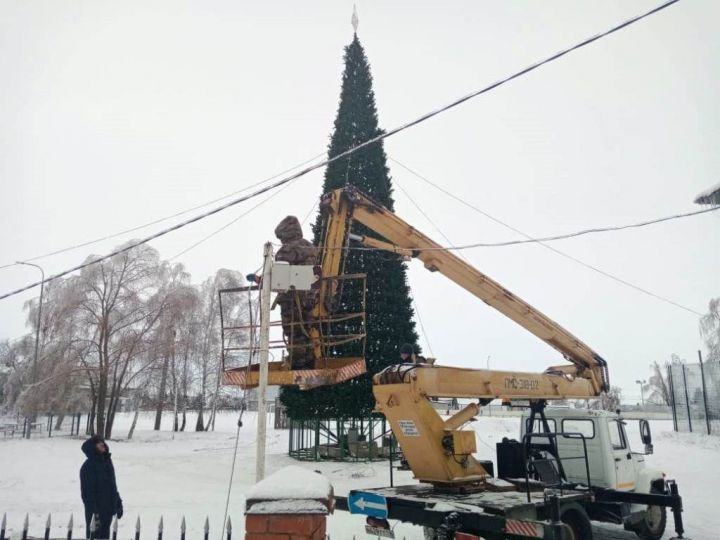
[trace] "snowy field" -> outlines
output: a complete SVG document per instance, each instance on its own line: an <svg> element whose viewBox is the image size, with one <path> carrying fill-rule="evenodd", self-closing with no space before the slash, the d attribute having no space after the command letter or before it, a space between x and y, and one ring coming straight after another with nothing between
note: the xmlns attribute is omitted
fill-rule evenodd
<svg viewBox="0 0 720 540"><path fill-rule="evenodd" d="M181 517L186 516L190 538L200 538L205 515L210 517L211 537L219 538L227 493L235 439L236 414L224 414L219 417L215 433L176 433L151 431L153 415L141 416L132 442L123 441L130 422L130 416L120 415L116 421L115 433L119 440L109 442L117 472L119 488L125 504L125 516L120 523L120 537L132 538L136 516L141 516L145 539L154 537L160 516L164 517L166 539L178 538ZM41 536L47 513L53 514L53 537L63 537L69 515L73 512L77 524L82 521L82 505L80 501L78 471L84 459L77 439L60 435L49 439L39 437L33 440L0 439L0 514L7 511L9 528L17 535L26 512L30 513L32 535ZM720 439L688 434L674 434L670 421L652 421L656 454L647 458L648 465L660 468L678 481L685 506L684 516L688 536L695 540L717 539L720 521L715 490L720 483ZM350 488L375 487L389 484L388 462L363 463L297 462L287 457L287 431L270 429L267 466L269 474L291 463L319 471L329 477L337 494L346 494ZM235 474L229 505L236 539L242 529L244 494L254 481L255 415L246 412L240 434ZM482 417L474 425L478 435L478 458L494 460L494 446L503 436L517 437L520 419ZM329 535L334 539L364 538L364 518L337 511L329 520ZM615 526L595 526L595 538L601 540L629 540L637 537ZM412 526L396 524L396 538L422 539L422 531ZM630 439L635 449L641 448L637 434L637 422L629 421ZM413 483L409 472L395 472L396 483ZM672 537L672 520L669 514L667 538ZM166 429L171 424L169 415L164 420Z"/></svg>

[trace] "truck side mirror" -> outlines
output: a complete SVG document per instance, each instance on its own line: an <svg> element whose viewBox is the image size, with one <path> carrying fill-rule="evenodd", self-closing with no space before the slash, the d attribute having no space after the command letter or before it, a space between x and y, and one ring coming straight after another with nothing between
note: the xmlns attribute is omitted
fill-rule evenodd
<svg viewBox="0 0 720 540"><path fill-rule="evenodd" d="M641 419L639 422L640 434L641 440L645 447L645 454L652 454L653 450L652 437L649 422L645 419Z"/></svg>

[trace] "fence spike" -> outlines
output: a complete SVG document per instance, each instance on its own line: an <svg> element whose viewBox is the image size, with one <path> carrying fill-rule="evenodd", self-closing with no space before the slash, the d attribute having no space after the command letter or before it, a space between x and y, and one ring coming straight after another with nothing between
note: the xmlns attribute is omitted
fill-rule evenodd
<svg viewBox="0 0 720 540"><path fill-rule="evenodd" d="M182 516L181 525L180 529L182 533L185 533L186 531L186 523L185 516Z"/></svg>
<svg viewBox="0 0 720 540"><path fill-rule="evenodd" d="M6 523L7 521L6 513L4 513L3 516L2 520L0 523L0 540L4 540L5 538Z"/></svg>
<svg viewBox="0 0 720 540"><path fill-rule="evenodd" d="M204 532L207 533L209 532L209 516L206 516L206 518L204 526Z"/></svg>
<svg viewBox="0 0 720 540"><path fill-rule="evenodd" d="M90 540L94 540L98 525L95 514L93 514L90 523L90 530L88 535Z"/></svg>
<svg viewBox="0 0 720 540"><path fill-rule="evenodd" d="M46 522L44 536L44 540L49 540L50 535L51 521L51 515L49 512Z"/></svg>
<svg viewBox="0 0 720 540"><path fill-rule="evenodd" d="M29 515L26 513L23 524L23 530L26 531L28 530L29 524Z"/></svg>
<svg viewBox="0 0 720 540"><path fill-rule="evenodd" d="M49 513L47 517L46 523L46 527L48 530L51 526L51 514Z"/></svg>
<svg viewBox="0 0 720 540"><path fill-rule="evenodd" d="M135 530L139 533L141 529L141 523L139 515L138 515L135 526Z"/></svg>
<svg viewBox="0 0 720 540"><path fill-rule="evenodd" d="M232 531L232 525L231 518L228 514L226 529L229 536L230 535Z"/></svg>
<svg viewBox="0 0 720 540"><path fill-rule="evenodd" d="M164 524L163 520L163 517L161 514L160 520L158 526L158 530L161 534L163 531Z"/></svg>
<svg viewBox="0 0 720 540"><path fill-rule="evenodd" d="M72 530L74 526L74 520L72 512L67 526L68 530Z"/></svg>

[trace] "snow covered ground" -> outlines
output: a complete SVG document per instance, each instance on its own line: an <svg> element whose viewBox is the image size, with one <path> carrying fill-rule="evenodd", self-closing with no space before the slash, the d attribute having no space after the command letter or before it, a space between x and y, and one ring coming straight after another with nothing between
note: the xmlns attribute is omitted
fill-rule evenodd
<svg viewBox="0 0 720 540"><path fill-rule="evenodd" d="M132 442L123 441L130 421L129 416L121 415L116 421L115 433L119 440L110 442L126 513L120 524L120 537L131 538L136 517L140 514L145 538L154 536L160 515L164 517L166 539L178 538L181 517L186 516L190 538L199 538L206 514L211 520L211 537L219 538L226 499L235 440L236 414L221 414L214 433L176 433L151 431L153 416L148 414L141 417ZM9 527L17 533L26 512L30 512L31 534L40 535L48 512L53 514L53 537L64 536L64 528L71 512L78 523L82 521L78 471L83 459L79 441L66 436L30 440L0 439L0 514L7 511ZM720 439L690 434L674 434L670 421L652 421L656 454L647 458L648 464L663 469L669 477L677 479L684 499L686 528L689 537L698 540L719 538L720 518L714 492L720 481ZM331 481L337 494L346 494L349 489L389 485L389 474L387 462L365 463L298 462L287 457L287 432L270 429L267 467L269 473L293 463L324 473ZM237 539L242 528L244 495L254 482L255 416L246 412L240 434L234 481L229 506ZM494 460L494 444L504 436L517 437L519 418L482 417L474 425L478 435L478 458ZM364 518L337 511L329 520L329 535L334 539L364 538ZM612 526L596 526L595 537L600 540L633 539L634 535ZM420 539L423 533L414 527L398 523L395 529L397 538ZM396 483L413 483L409 472L395 472ZM640 448L639 437L634 433L630 436L635 448ZM667 539L673 535L669 515ZM630 421L628 427L636 432L637 423Z"/></svg>

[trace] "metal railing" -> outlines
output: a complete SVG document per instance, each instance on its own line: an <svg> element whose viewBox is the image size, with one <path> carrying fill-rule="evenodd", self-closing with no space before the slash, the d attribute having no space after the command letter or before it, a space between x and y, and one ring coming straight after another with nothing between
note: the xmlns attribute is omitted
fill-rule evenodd
<svg viewBox="0 0 720 540"><path fill-rule="evenodd" d="M703 362L699 351L699 362L695 364L672 364L668 366L668 380L670 393L674 430L680 432L697 432L711 434L720 434L720 363L714 362Z"/></svg>
<svg viewBox="0 0 720 540"><path fill-rule="evenodd" d="M87 535L79 533L78 529L86 527L76 527L72 513L65 528L65 534L61 537L51 537L52 516L48 514L44 527L42 540L68 540L89 538L91 540L118 540L118 519L114 518L110 528L110 534L108 539L103 539L97 536L94 519L91 523L90 531ZM20 540L39 540L39 537L34 537L29 535L30 523L29 515L27 513L22 524ZM156 531L150 531L151 538L158 540L169 537L165 532L164 520L161 515ZM7 526L7 515L4 513L0 526L0 540L10 540L10 535ZM229 515L224 528L223 540L232 540L234 531L231 519ZM145 531L141 526L140 516L138 516L135 523L133 540L141 540ZM179 531L179 540L186 540L187 534L186 518L182 516ZM210 540L210 519L206 516L203 527L203 540ZM366 534L358 536L352 535L353 540L367 538ZM325 540L331 540L329 533ZM402 540L407 540L403 535ZM344 534L343 538L348 538Z"/></svg>
<svg viewBox="0 0 720 540"><path fill-rule="evenodd" d="M587 484L587 488L591 487L591 482L586 440L584 434L572 432L537 432L533 433L526 433L523 437L523 455L525 466L525 480L527 499L529 503L531 499L530 490L530 479L531 469L534 463L542 463L554 467L558 464L556 472L558 479L556 483L545 483L546 488L559 489L561 496L565 488L569 489L576 484L569 483L564 473L563 461L576 460L584 460ZM557 438L581 440L583 449L583 455L577 456L561 456L557 442ZM533 448L532 438L545 438L554 440L551 445L537 445ZM535 458L527 451L535 449L549 453L551 457ZM532 474L538 474L537 467ZM555 455L550 451L550 447L554 450Z"/></svg>
<svg viewBox="0 0 720 540"><path fill-rule="evenodd" d="M75 523L73 514L71 514L62 539L67 540L86 538L93 540L117 540L118 534L118 519L114 517L109 530L109 539L103 539L97 535L99 528L94 517L91 521L89 530L86 534L78 533L78 529L85 530L85 525L79 526ZM32 540L36 538L29 535L30 523L29 514L26 514L22 524L20 540ZM7 515L4 513L0 526L0 540L9 540L7 524ZM51 540L52 515L48 514L44 527L43 540ZM156 532L150 536L158 540L163 540L164 528L164 519L161 515ZM224 540L232 540L233 528L230 516L228 516L225 526ZM139 515L134 525L134 540L140 540L143 532ZM180 523L179 540L185 540L187 530L185 517L183 516ZM206 517L203 528L203 540L209 540L210 526L209 517Z"/></svg>

